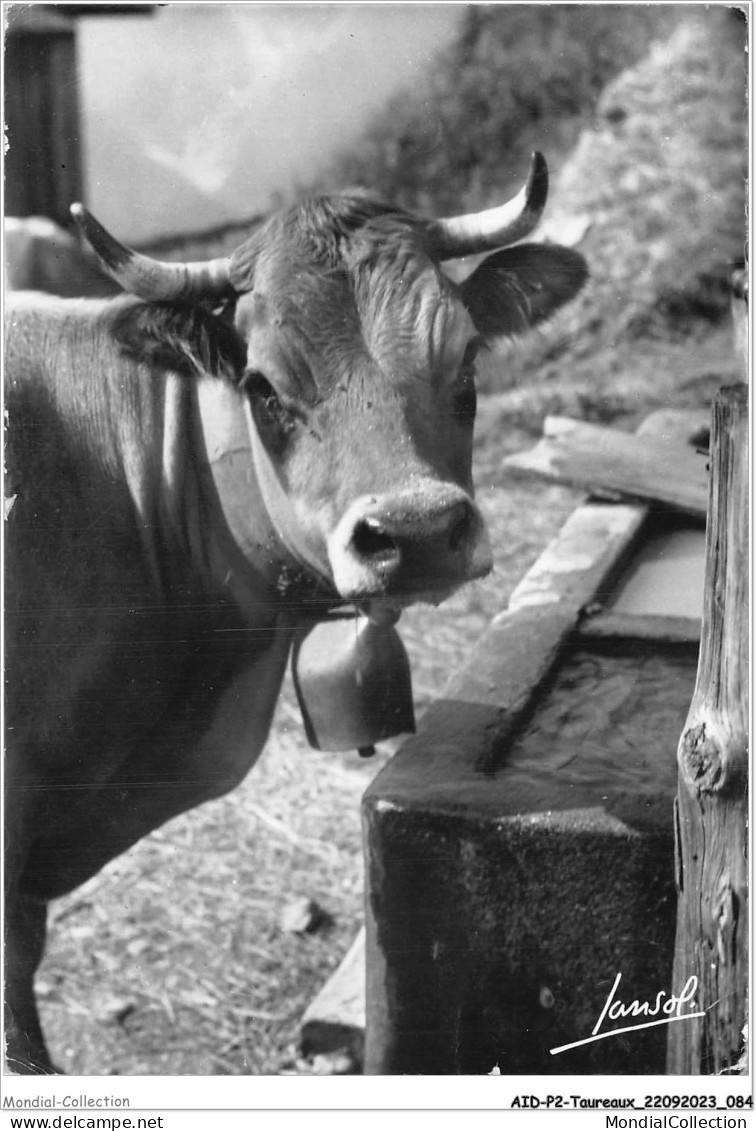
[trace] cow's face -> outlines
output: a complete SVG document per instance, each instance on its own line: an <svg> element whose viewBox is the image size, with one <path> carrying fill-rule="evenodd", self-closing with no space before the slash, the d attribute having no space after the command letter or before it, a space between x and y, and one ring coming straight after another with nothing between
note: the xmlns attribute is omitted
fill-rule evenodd
<svg viewBox="0 0 756 1131"><path fill-rule="evenodd" d="M492 566L485 526L472 497L471 458L475 403L474 364L481 337L453 286L395 223L382 235L379 222L336 254L313 254L309 211L282 224L277 222L237 256L234 278L240 294L234 323L246 346L246 366L240 382L262 497L281 538L298 561L331 584L342 598L365 603L374 616L417 599L440 600L467 580L484 575Z"/></svg>
<svg viewBox="0 0 756 1131"><path fill-rule="evenodd" d="M374 620L391 619L402 606L417 600L439 601L467 581L489 572L492 557L484 524L473 499L471 465L475 396L474 368L477 351L497 337L524 331L573 295L586 278L582 257L559 247L520 246L491 255L458 287L441 272L440 261L449 257L447 222L424 222L359 195L316 199L268 222L222 266L203 266L203 284L232 296L228 307L240 353L232 381L237 412L232 445L249 444L256 486L271 526L287 557L335 597L359 603ZM241 529L240 508L235 504L235 535L254 554L260 499L249 507L249 529ZM534 196L545 198L545 166L534 165L523 210L531 227ZM103 258L111 269L132 268L128 250L110 243ZM480 250L492 236L476 216L464 251ZM523 235L521 208L507 230L514 239ZM221 287L212 273L222 271Z"/></svg>

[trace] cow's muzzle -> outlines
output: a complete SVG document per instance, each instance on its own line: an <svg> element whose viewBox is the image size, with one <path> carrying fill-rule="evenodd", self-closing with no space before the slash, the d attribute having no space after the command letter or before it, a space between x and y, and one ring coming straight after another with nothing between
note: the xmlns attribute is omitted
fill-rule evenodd
<svg viewBox="0 0 756 1131"><path fill-rule="evenodd" d="M363 496L351 505L328 541L328 552L336 586L343 599L361 602L382 598L398 609L418 601L439 602L466 582L484 576L492 567L491 550L484 522L472 499L458 487L434 484L389 495Z"/></svg>

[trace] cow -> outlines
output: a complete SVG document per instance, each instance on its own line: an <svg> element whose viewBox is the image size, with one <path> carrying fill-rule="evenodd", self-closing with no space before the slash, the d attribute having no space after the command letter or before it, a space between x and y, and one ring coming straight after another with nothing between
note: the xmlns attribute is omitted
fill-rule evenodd
<svg viewBox="0 0 756 1131"><path fill-rule="evenodd" d="M46 904L80 885L121 852L172 817L232 789L243 779L263 749L295 634L339 605L352 604L376 625L390 624L414 601L439 602L493 565L487 532L473 496L471 463L477 350L536 325L576 294L587 276L583 258L572 249L522 243L544 211L548 182L545 160L535 153L526 184L511 201L481 213L428 221L359 192L317 197L272 216L229 256L204 263L161 263L123 246L79 205L72 212L106 270L125 293L116 298L68 300L24 293L9 297L6 316L7 475L13 503L6 526L6 1006L9 1066L17 1073L53 1072L33 997L33 975L44 948ZM444 262L486 255L456 284L440 268Z"/></svg>

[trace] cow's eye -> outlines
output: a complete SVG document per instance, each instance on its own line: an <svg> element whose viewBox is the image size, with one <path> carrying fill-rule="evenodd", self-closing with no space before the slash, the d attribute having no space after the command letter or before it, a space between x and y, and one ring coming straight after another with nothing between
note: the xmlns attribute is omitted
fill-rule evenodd
<svg viewBox="0 0 756 1131"><path fill-rule="evenodd" d="M243 380L243 388L250 401L255 418L259 426L267 431L273 431L277 440L284 440L294 425L294 417L290 410L283 404L272 384L261 374L253 372L246 374Z"/></svg>
<svg viewBox="0 0 756 1131"><path fill-rule="evenodd" d="M453 396L455 415L460 422L472 424L476 415L477 399L475 380L475 374L476 360L480 345L476 342L471 342L467 347L459 373Z"/></svg>
<svg viewBox="0 0 756 1131"><path fill-rule="evenodd" d="M273 414L281 407L281 403L275 390L268 380L261 373L249 372L244 375L243 383L244 391L253 403L267 413Z"/></svg>

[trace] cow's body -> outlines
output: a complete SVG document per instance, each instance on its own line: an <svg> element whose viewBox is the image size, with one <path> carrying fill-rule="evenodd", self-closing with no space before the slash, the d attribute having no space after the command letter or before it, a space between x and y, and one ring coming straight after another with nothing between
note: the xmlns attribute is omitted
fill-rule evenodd
<svg viewBox="0 0 756 1131"><path fill-rule="evenodd" d="M9 449L9 477L18 487L8 526L7 664L14 693L9 700L9 783L23 782L21 817L42 856L26 889L48 899L69 890L165 817L227 790L242 777L262 748L281 680L294 618L281 600L269 599L276 583L244 561L228 535L205 461L198 458L204 444L198 408L197 383L170 371L157 376L145 366L117 358L107 339L107 324L117 304L102 314L99 304L84 303L74 312L59 304L44 310L46 333L65 346L56 348L54 383L49 372L27 373L8 390L7 405L17 439ZM202 745L241 671L255 672L245 691L247 716L242 750L233 747L233 724L206 753ZM88 369L75 369L78 360L77 323L89 334L101 318L105 327L96 352L103 366L96 396L87 395ZM14 367L16 341L39 308L13 304L6 346L9 369ZM114 778L126 784L133 776L140 802L111 787ZM51 776L60 780L61 794L50 788ZM79 850L59 851L79 837ZM152 768L139 764L147 747ZM193 747L202 747L192 772ZM91 827L94 813L102 827Z"/></svg>
<svg viewBox="0 0 756 1131"><path fill-rule="evenodd" d="M295 213L240 249L232 261L233 296L220 316L211 301L175 299L68 302L24 295L9 303L6 337L9 487L14 499L7 530L7 978L11 1066L20 1071L50 1070L32 995L32 975L43 949L45 903L77 886L120 852L172 816L230 789L244 777L264 745L295 630L331 606L352 600L379 623L417 599L437 600L491 567L485 529L472 499L470 343L495 326L491 297L443 281L409 219L390 211L386 228L350 244L352 225L359 230L365 205L352 203L315 214ZM539 251L534 265L516 248L507 274L534 295L535 321L574 292L584 278L579 256ZM545 263L559 274L549 306L543 302ZM520 307L506 316L502 333L520 328Z"/></svg>
<svg viewBox="0 0 756 1131"><path fill-rule="evenodd" d="M194 455L202 444L195 383L176 373L153 374L147 367L116 357L105 328L117 305L42 303L46 358L55 357L55 371L17 369L17 349L33 323L39 341L40 305L13 302L5 348L8 368L21 374L7 391L7 408L13 422L8 471L15 497L7 531L6 665L9 672L7 782L7 871L13 878L6 905L8 980L36 954L29 946L29 919L43 919L46 901L72 889L164 820L237 785L262 750L286 664L294 618L252 569L246 577L231 539L224 555L224 522L207 469ZM90 367L81 363L79 333L90 339L99 319L104 325L95 350L100 365L98 387L92 396ZM28 1000L16 1007L21 1030L34 1036L33 1006ZM33 1040L15 1056L37 1062L41 1055ZM24 923L14 947L14 920Z"/></svg>

